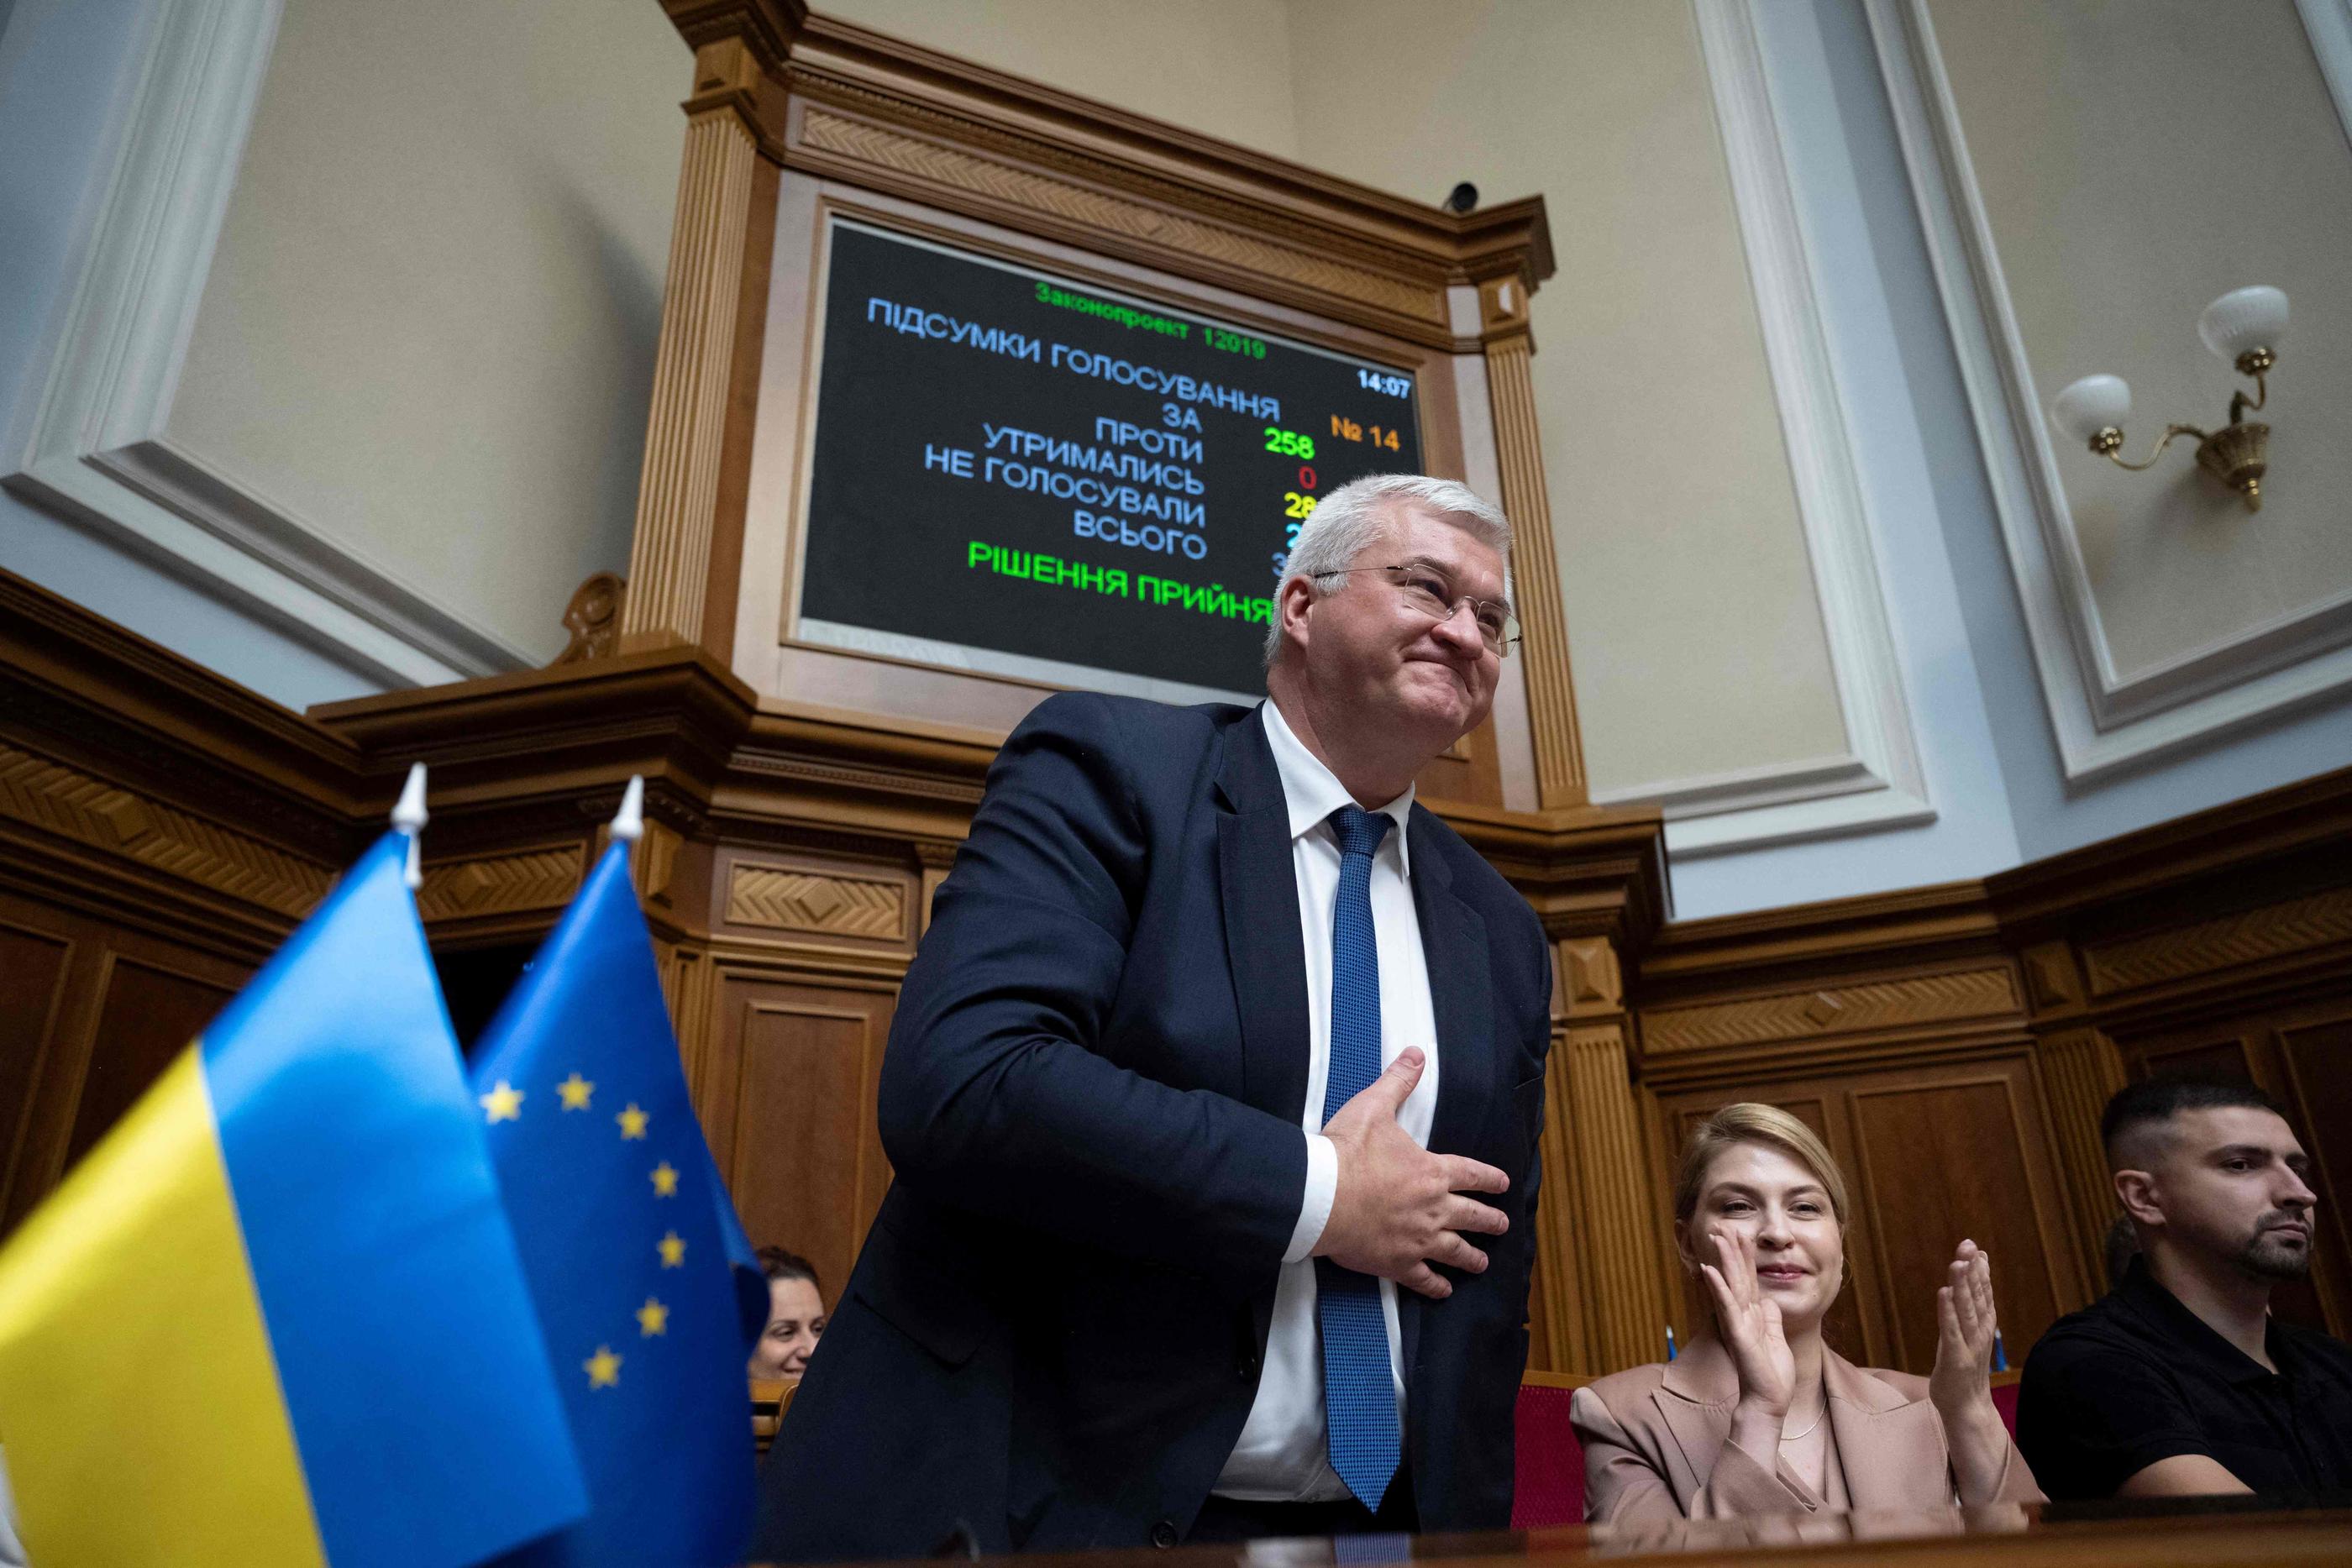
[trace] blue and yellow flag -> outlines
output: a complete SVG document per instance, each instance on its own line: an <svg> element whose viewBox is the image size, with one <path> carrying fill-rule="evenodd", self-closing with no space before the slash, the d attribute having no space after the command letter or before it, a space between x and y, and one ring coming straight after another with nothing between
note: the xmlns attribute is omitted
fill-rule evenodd
<svg viewBox="0 0 2352 1568"><path fill-rule="evenodd" d="M472 1073L490 1145L589 1484L592 1512L581 1524L524 1549L516 1561L535 1564L735 1564L751 1529L753 1473L746 1362L751 1344L730 1260L741 1233L696 1118L623 842L608 850L478 1044Z"/></svg>
<svg viewBox="0 0 2352 1568"><path fill-rule="evenodd" d="M584 1487L415 909L402 876L406 841L387 834L0 1252L0 1430L30 1561L41 1564L428 1565L469 1563L580 1516Z"/></svg>

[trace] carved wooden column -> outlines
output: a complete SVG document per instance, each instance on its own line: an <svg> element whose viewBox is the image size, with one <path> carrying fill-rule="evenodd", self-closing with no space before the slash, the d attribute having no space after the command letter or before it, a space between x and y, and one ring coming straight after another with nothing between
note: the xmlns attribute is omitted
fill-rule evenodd
<svg viewBox="0 0 2352 1568"><path fill-rule="evenodd" d="M773 0L715 4L670 0L670 13L696 50L693 94L685 104L688 123L677 203L628 580L620 622L622 651L705 640L719 527L731 388L738 375L740 317L746 305L746 258L764 243L753 230L758 202L761 99L806 12Z"/></svg>
<svg viewBox="0 0 2352 1568"><path fill-rule="evenodd" d="M1588 800L1556 548L1549 514L1531 373L1533 346L1528 321L1529 291L1522 277L1508 276L1481 282L1479 292L1488 382L1506 510L1514 526L1516 595L1521 618L1524 663L1540 807L1548 810L1583 805Z"/></svg>
<svg viewBox="0 0 2352 1568"><path fill-rule="evenodd" d="M1607 937L1570 938L1559 943L1559 1007L1550 1066L1545 1144L1546 1171L1573 1170L1574 1208L1546 1218L1538 1247L1573 1241L1574 1255L1540 1270L1544 1283L1573 1290L1580 1300L1546 1299L1547 1328L1559 1354L1571 1354L1573 1370L1605 1373L1656 1358L1666 1315L1641 1103L1630 1071L1629 1037L1619 958ZM1554 1324L1580 1323L1580 1338Z"/></svg>
<svg viewBox="0 0 2352 1568"><path fill-rule="evenodd" d="M2037 1055L2068 1212L2074 1217L2079 1259L2095 1296L2105 1282L2105 1238L2118 1210L2098 1129L2106 1101L2126 1082L2122 1059L2113 1041L2094 1023L2087 1010L2088 992L2074 946L2063 937L2032 942L2020 952L2020 969L2038 1040Z"/></svg>
<svg viewBox="0 0 2352 1568"><path fill-rule="evenodd" d="M2081 1027L2045 1036L2040 1042L2040 1062L2053 1123L2054 1146L2065 1183L2069 1206L2075 1218L2083 1263L2095 1294L2105 1281L2105 1238L2119 1208L2098 1131L2105 1103L2126 1082L2121 1057L2111 1039L2096 1028Z"/></svg>

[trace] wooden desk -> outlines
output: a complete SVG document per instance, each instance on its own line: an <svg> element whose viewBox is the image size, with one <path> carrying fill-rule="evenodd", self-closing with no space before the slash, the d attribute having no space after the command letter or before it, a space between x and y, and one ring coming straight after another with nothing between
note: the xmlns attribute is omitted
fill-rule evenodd
<svg viewBox="0 0 2352 1568"><path fill-rule="evenodd" d="M1148 1548L1024 1557L1024 1568L1320 1568L1410 1562L1417 1568L1572 1568L1606 1560L1653 1557L1694 1568L1730 1568L1759 1562L1790 1563L1818 1559L1849 1568L1884 1563L1902 1568L2282 1568L2352 1563L2352 1507L2293 1512L2247 1511L2224 1499L2137 1507L2131 1517L2081 1517L2080 1510L2002 1507L1906 1514L1693 1521L1625 1529L1594 1526L1486 1535L1351 1538L1337 1550L1332 1540L1313 1539L1155 1551Z"/></svg>

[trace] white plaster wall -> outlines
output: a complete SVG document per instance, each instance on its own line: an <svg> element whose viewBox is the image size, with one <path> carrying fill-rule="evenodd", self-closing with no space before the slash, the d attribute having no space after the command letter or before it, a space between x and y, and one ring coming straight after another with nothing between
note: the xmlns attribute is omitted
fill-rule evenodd
<svg viewBox="0 0 2352 1568"><path fill-rule="evenodd" d="M1689 6L1600 0L1481 0L1433 11L1413 0L1294 0L1294 43L1303 161L1430 203L1467 177L1488 200L1544 194L1559 270L1534 297L1534 375L1589 778L1596 793L1639 789L1843 753L1846 742L1718 131Z"/></svg>
<svg viewBox="0 0 2352 1568"><path fill-rule="evenodd" d="M345 551L506 643L525 660L544 663L564 646L560 617L572 591L591 572L626 567L684 124L676 106L688 85L690 53L650 0L289 0L191 341L168 432L173 442Z"/></svg>
<svg viewBox="0 0 2352 1568"><path fill-rule="evenodd" d="M2231 392L2252 388L2200 344L2194 321L2208 300L2241 284L2275 284L2300 308L2263 415L2274 436L2263 511L2252 515L2192 462L2193 441L2177 444L2156 470L2126 474L2059 434L2059 466L2116 676L2126 679L2352 592L2352 528L2346 528L2344 497L2352 492L2352 319L2339 305L2352 269L2352 166L2344 128L2292 0L2231 0L2225 26L2210 0L2137 0L2130 5L2049 5L2043 0L1931 0L1928 9L2042 404L2077 376L2102 371L2124 375L2137 394L2126 455L2142 461L2167 422L2221 427Z"/></svg>
<svg viewBox="0 0 2352 1568"><path fill-rule="evenodd" d="M1298 156L1286 0L834 0L818 7L825 14L960 57L1284 158Z"/></svg>
<svg viewBox="0 0 2352 1568"><path fill-rule="evenodd" d="M2298 714L2086 788L2066 785L1972 418L1860 0L1793 0L1758 7L1768 67L1790 129L1790 164L1821 276L1832 346L1874 517L1938 821L1931 826L1842 841L1790 846L1673 866L1676 915L1688 918L1927 884L2007 869L2290 783L2352 762L2352 702Z"/></svg>
<svg viewBox="0 0 2352 1568"><path fill-rule="evenodd" d="M21 452L44 388L116 157L159 0L19 0L0 11L0 438L11 454ZM369 677L324 657L245 611L194 590L169 570L125 551L12 493L0 489L0 566L291 707L367 694L381 688Z"/></svg>

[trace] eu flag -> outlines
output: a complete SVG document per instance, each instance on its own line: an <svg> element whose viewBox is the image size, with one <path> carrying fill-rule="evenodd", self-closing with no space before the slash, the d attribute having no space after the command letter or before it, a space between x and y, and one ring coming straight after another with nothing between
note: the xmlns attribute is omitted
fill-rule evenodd
<svg viewBox="0 0 2352 1568"><path fill-rule="evenodd" d="M753 1477L743 1314L730 1257L741 1234L695 1116L623 841L614 842L481 1038L473 1068L474 1087L590 1488L589 1518L530 1547L514 1561L537 1564L736 1564L749 1537Z"/></svg>
<svg viewBox="0 0 2352 1568"><path fill-rule="evenodd" d="M376 845L0 1252L0 1427L30 1559L47 1568L82 1563L418 1565L470 1563L581 1516L586 1500L560 1400L403 866L408 841L392 833Z"/></svg>

